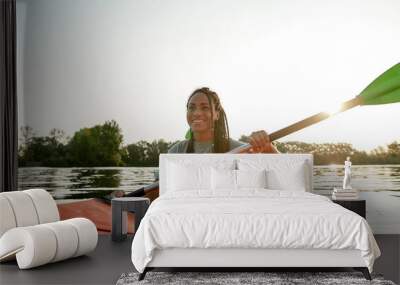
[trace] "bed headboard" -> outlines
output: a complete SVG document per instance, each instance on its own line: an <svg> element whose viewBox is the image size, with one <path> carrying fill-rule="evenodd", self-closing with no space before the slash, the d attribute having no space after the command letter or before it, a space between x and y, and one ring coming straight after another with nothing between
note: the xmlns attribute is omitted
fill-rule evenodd
<svg viewBox="0 0 400 285"><path fill-rule="evenodd" d="M273 168L276 165L282 165L290 167L290 166L295 164L304 163L304 173L306 181L306 192L312 192L313 182L313 158L312 154L161 154L159 162L159 186L160 184L159 194L161 195L167 191L167 181L168 177L167 172L168 165L170 162L180 164L184 164L196 166L213 165L224 165L228 167L233 167L233 169L238 169L238 165L244 162L251 165L252 163L257 164L263 164Z"/></svg>

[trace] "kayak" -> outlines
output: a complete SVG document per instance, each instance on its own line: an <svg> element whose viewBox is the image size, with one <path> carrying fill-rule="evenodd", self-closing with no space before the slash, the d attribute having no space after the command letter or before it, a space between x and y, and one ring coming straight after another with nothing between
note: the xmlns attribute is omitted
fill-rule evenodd
<svg viewBox="0 0 400 285"><path fill-rule="evenodd" d="M86 218L90 220L95 224L99 234L107 234L111 233L112 225L112 214L110 201L105 199L96 198L92 198L87 200L67 203L57 204L61 220L63 220L80 217ZM135 229L134 228L135 218L133 213L128 213L128 233L134 233ZM157 198L159 193L158 188L154 188L147 192L146 193L145 197L149 198L151 202L152 201Z"/></svg>

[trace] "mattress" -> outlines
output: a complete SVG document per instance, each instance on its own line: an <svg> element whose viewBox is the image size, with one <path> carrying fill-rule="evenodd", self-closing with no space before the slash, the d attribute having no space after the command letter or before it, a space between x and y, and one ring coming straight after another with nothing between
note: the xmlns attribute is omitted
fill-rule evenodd
<svg viewBox="0 0 400 285"><path fill-rule="evenodd" d="M372 271L374 260L381 254L367 222L360 216L334 203L325 197L307 192L258 189L243 189L229 195L213 196L199 196L196 191L175 192L167 193L161 196L152 203L138 229L132 244L132 261L136 269L141 273L152 260L156 250L179 248L182 249L304 249L359 250L366 266Z"/></svg>

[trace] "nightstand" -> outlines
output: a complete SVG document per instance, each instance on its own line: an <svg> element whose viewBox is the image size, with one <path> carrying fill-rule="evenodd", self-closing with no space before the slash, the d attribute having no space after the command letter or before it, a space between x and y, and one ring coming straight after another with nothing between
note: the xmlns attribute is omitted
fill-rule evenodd
<svg viewBox="0 0 400 285"><path fill-rule="evenodd" d="M358 199L356 200L332 200L333 202L338 204L347 209L352 211L356 213L364 218L366 218L366 200L362 200Z"/></svg>
<svg viewBox="0 0 400 285"><path fill-rule="evenodd" d="M139 226L140 222L144 216L150 204L150 199L142 197L123 197L119 198L114 198L111 200L112 212L112 241L124 241L127 237L127 212L135 213L135 234Z"/></svg>

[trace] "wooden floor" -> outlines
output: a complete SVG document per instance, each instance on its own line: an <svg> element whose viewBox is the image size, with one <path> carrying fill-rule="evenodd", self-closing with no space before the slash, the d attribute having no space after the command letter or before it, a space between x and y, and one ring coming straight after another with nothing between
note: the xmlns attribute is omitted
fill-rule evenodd
<svg viewBox="0 0 400 285"><path fill-rule="evenodd" d="M36 268L27 270L19 270L15 262L4 263L0 265L0 285L17 284L115 284L121 274L125 272L130 272L135 271L130 259L132 236L122 242L112 242L109 235L100 235L98 245L95 251L91 253L87 256L83 256ZM374 272L384 274L385 278L393 281L398 284L400 280L400 235L379 235L375 236L383 255L376 261L375 265Z"/></svg>

